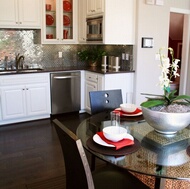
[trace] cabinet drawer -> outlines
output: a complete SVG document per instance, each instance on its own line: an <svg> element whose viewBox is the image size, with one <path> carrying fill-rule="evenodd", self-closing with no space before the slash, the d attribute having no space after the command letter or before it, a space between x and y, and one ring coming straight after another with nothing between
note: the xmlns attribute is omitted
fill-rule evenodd
<svg viewBox="0 0 190 189"><path fill-rule="evenodd" d="M98 80L98 75L94 74L86 73L86 80L89 81L96 82L97 84Z"/></svg>
<svg viewBox="0 0 190 189"><path fill-rule="evenodd" d="M0 76L0 86L20 85L25 84L45 83L49 83L49 73L35 73L31 74L14 74L12 75Z"/></svg>

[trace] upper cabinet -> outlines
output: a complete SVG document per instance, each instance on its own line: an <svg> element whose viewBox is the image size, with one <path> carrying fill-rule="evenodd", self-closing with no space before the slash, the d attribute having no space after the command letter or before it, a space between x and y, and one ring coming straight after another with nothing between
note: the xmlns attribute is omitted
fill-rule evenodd
<svg viewBox="0 0 190 189"><path fill-rule="evenodd" d="M80 3L78 5L78 39L79 43L85 43L86 41L86 0L80 0Z"/></svg>
<svg viewBox="0 0 190 189"><path fill-rule="evenodd" d="M82 0L83 4L84 2L86 3L86 7L82 8L82 4L79 8L79 15L80 19L79 24L79 43L84 42L92 44L110 44L116 45L114 44L123 45L134 45L135 43L135 33L136 11L136 0ZM86 25L86 19L82 18L82 14L84 14L84 8L86 8L86 18L95 18L101 16L103 17L103 22L100 28L100 29L96 29L100 27L91 27L91 28L90 32L95 34L100 32L101 31L103 36L103 40L102 42L98 41L93 41L87 42L86 39L87 32Z"/></svg>
<svg viewBox="0 0 190 189"><path fill-rule="evenodd" d="M37 29L41 28L41 0L0 0L0 28L28 28Z"/></svg>
<svg viewBox="0 0 190 189"><path fill-rule="evenodd" d="M77 41L77 11L78 13L77 4L78 0L43 0L43 16L42 37L42 43L47 44L69 44L76 43Z"/></svg>
<svg viewBox="0 0 190 189"><path fill-rule="evenodd" d="M101 14L104 12L104 0L87 0L87 8L86 6L87 13L88 18L89 16L93 16Z"/></svg>
<svg viewBox="0 0 190 189"><path fill-rule="evenodd" d="M135 44L135 29L136 9L136 0L105 0L104 22L103 27L103 43L106 44L126 44L131 45Z"/></svg>

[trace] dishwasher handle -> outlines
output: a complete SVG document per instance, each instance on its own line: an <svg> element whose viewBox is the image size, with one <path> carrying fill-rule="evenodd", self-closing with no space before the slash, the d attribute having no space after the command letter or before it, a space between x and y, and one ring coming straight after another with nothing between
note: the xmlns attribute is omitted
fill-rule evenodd
<svg viewBox="0 0 190 189"><path fill-rule="evenodd" d="M73 78L80 77L78 76L55 76L52 78L59 80L64 79Z"/></svg>

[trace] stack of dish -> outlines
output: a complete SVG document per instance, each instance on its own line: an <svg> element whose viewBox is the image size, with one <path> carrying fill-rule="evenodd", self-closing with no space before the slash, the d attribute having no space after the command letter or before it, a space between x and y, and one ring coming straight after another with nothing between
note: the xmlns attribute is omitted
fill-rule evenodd
<svg viewBox="0 0 190 189"><path fill-rule="evenodd" d="M103 129L103 131L99 132L96 133L93 137L93 141L98 144L103 146L110 147L115 147L117 151L118 150L124 147L129 146L134 144L134 139L132 135L128 134L126 129L122 127L118 126L108 126Z"/></svg>
<svg viewBox="0 0 190 189"><path fill-rule="evenodd" d="M115 108L117 109L113 110L120 113L120 116L138 116L142 115L142 111L141 108L137 107L135 104L123 103L125 104L120 104L120 108Z"/></svg>

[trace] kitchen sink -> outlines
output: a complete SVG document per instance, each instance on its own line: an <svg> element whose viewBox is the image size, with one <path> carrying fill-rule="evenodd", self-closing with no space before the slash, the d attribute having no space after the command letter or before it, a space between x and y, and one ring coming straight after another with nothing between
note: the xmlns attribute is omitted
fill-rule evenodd
<svg viewBox="0 0 190 189"><path fill-rule="evenodd" d="M11 70L2 70L0 71L0 75L6 74L17 73L29 73L42 71L42 69L41 68L38 68L34 69L25 69Z"/></svg>

